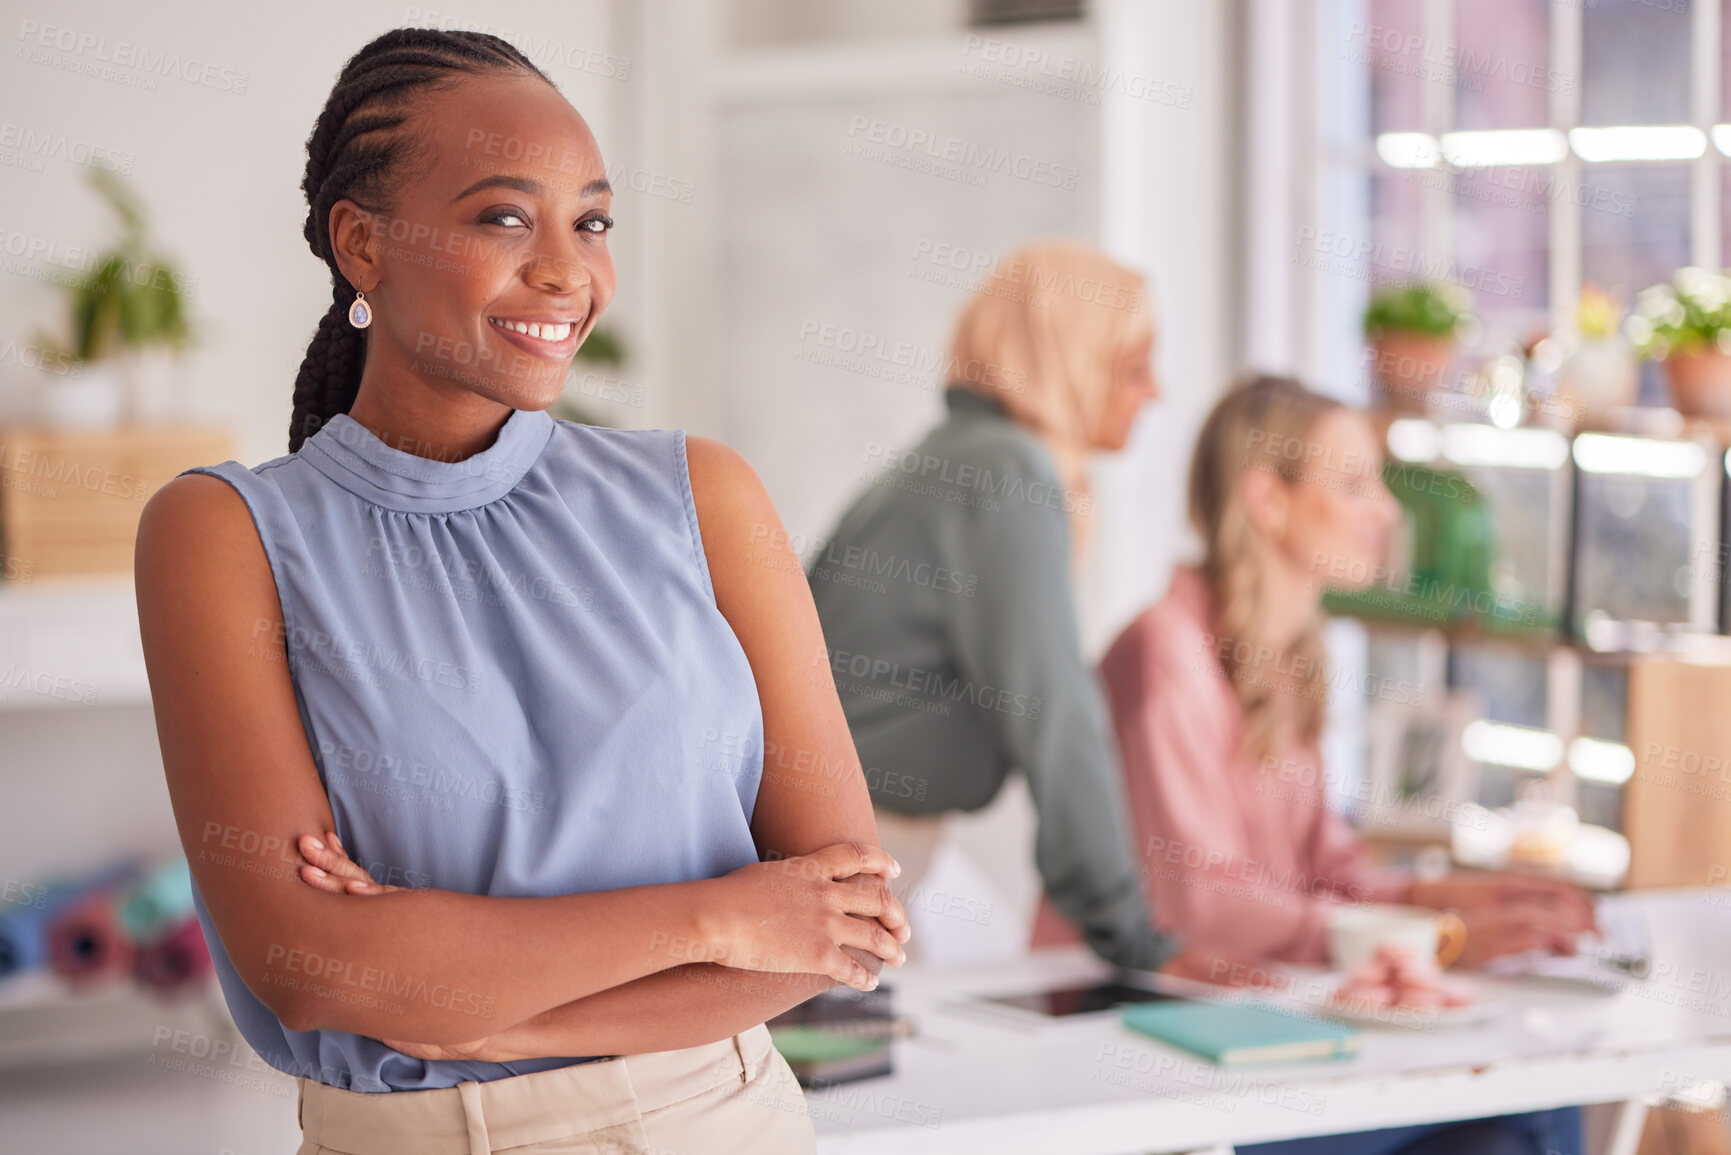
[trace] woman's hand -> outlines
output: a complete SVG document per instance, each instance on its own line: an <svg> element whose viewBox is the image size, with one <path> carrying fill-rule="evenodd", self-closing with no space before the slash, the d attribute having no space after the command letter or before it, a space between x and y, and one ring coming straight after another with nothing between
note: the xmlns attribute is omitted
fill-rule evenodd
<svg viewBox="0 0 1731 1155"><path fill-rule="evenodd" d="M811 854L752 864L711 881L720 892L700 916L707 960L743 970L821 974L862 991L878 986L876 971L886 962L899 967L907 958L901 946L911 934L905 910L891 893L887 882L901 873L899 865L880 847L851 842L830 845Z"/></svg>
<svg viewBox="0 0 1731 1155"><path fill-rule="evenodd" d="M1556 917L1545 919L1547 926L1560 922L1574 933L1597 931L1593 897L1580 888L1556 879L1505 871L1455 871L1434 882L1415 882L1411 895L1413 904L1440 909L1454 909L1465 915L1470 911L1510 907L1534 908Z"/></svg>
<svg viewBox="0 0 1731 1155"><path fill-rule="evenodd" d="M302 880L315 888L338 894L379 895L395 892L404 888L375 883L369 873L351 860L335 831L327 831L322 841L314 835L303 835L296 842L303 861L298 871Z"/></svg>
<svg viewBox="0 0 1731 1155"><path fill-rule="evenodd" d="M1576 951L1576 939L1579 932L1578 920L1569 912L1525 902L1463 908L1459 913L1466 927L1465 943L1455 965L1471 970L1498 956L1537 950L1559 955L1573 955Z"/></svg>

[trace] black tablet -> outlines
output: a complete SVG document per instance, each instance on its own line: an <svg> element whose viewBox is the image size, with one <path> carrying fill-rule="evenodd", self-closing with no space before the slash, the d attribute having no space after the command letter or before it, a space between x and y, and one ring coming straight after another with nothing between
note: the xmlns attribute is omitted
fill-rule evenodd
<svg viewBox="0 0 1731 1155"><path fill-rule="evenodd" d="M982 997L982 1001L1002 1005L1051 1017L1059 1017L1108 1011L1127 1004L1171 1000L1181 997L1113 981L1093 985L1061 988L1016 995Z"/></svg>

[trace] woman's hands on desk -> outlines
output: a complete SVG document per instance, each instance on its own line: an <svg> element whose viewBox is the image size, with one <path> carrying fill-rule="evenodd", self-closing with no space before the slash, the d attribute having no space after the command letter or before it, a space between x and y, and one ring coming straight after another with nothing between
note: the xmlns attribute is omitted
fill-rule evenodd
<svg viewBox="0 0 1731 1155"><path fill-rule="evenodd" d="M1576 951L1576 941L1580 929L1571 917L1557 910L1525 903L1462 909L1459 914L1466 927L1465 943L1455 963L1459 967L1473 969L1492 959L1505 955L1537 951L1560 955L1573 955Z"/></svg>
<svg viewBox="0 0 1731 1155"><path fill-rule="evenodd" d="M1580 888L1558 880L1509 872L1453 872L1438 880L1415 882L1410 899L1415 905L1455 910L1466 924L1467 938L1458 964L1470 968L1502 955L1539 949L1558 954L1574 954L1578 934L1597 930L1593 898Z"/></svg>
<svg viewBox="0 0 1731 1155"><path fill-rule="evenodd" d="M1581 930L1595 929L1593 898L1580 888L1560 880L1505 871L1453 871L1437 880L1414 882L1410 898L1412 903L1433 908L1462 910L1492 906L1531 905L1555 910L1565 915Z"/></svg>

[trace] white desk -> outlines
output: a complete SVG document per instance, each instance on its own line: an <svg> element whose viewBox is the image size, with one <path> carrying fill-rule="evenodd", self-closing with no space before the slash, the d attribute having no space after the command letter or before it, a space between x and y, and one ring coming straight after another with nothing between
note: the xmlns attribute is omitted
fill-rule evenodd
<svg viewBox="0 0 1731 1155"><path fill-rule="evenodd" d="M1123 1028L1112 1014L1028 1026L947 1005L963 993L1018 993L1037 989L1053 980L1092 980L1107 971L1082 948L1040 952L1015 965L964 972L888 971L897 1012L914 1020L917 1035L894 1043L894 1074L810 1093L807 1099L824 1155L990 1152L1089 1155L1189 1151L1219 1146L1631 1099L1709 1079L1731 1082L1731 891L1686 890L1615 896L1645 913L1654 973L1613 994L1531 983L1506 983L1502 1013L1483 1023L1424 1032L1392 1027L1366 1028L1361 1055L1350 1062L1223 1070Z"/></svg>

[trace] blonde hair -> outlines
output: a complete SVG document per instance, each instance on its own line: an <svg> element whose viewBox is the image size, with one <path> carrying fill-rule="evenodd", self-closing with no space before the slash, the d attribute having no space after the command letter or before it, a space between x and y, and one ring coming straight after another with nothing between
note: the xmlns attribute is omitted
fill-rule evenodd
<svg viewBox="0 0 1731 1155"><path fill-rule="evenodd" d="M1245 752L1257 759L1275 755L1287 741L1312 742L1319 738L1326 718L1328 679L1321 619L1314 620L1294 642L1278 652L1268 643L1264 611L1264 552L1256 548L1260 534L1245 506L1242 483L1251 469L1267 469L1290 483L1300 477L1306 454L1290 454L1289 447L1309 441L1322 418L1346 406L1309 390L1290 377L1259 376L1234 386L1214 407L1203 424L1189 470L1188 518L1205 545L1201 573L1214 599L1216 652L1243 711ZM1272 657L1277 675L1271 678L1255 668Z"/></svg>
<svg viewBox="0 0 1731 1155"><path fill-rule="evenodd" d="M1088 493L1086 464L1103 422L1116 362L1131 342L1153 329L1143 277L1091 247L1072 242L1050 240L1030 243L1001 259L958 318L950 348L949 381L1000 401L1015 421L1041 438L1053 450L1064 485L1081 496Z"/></svg>

